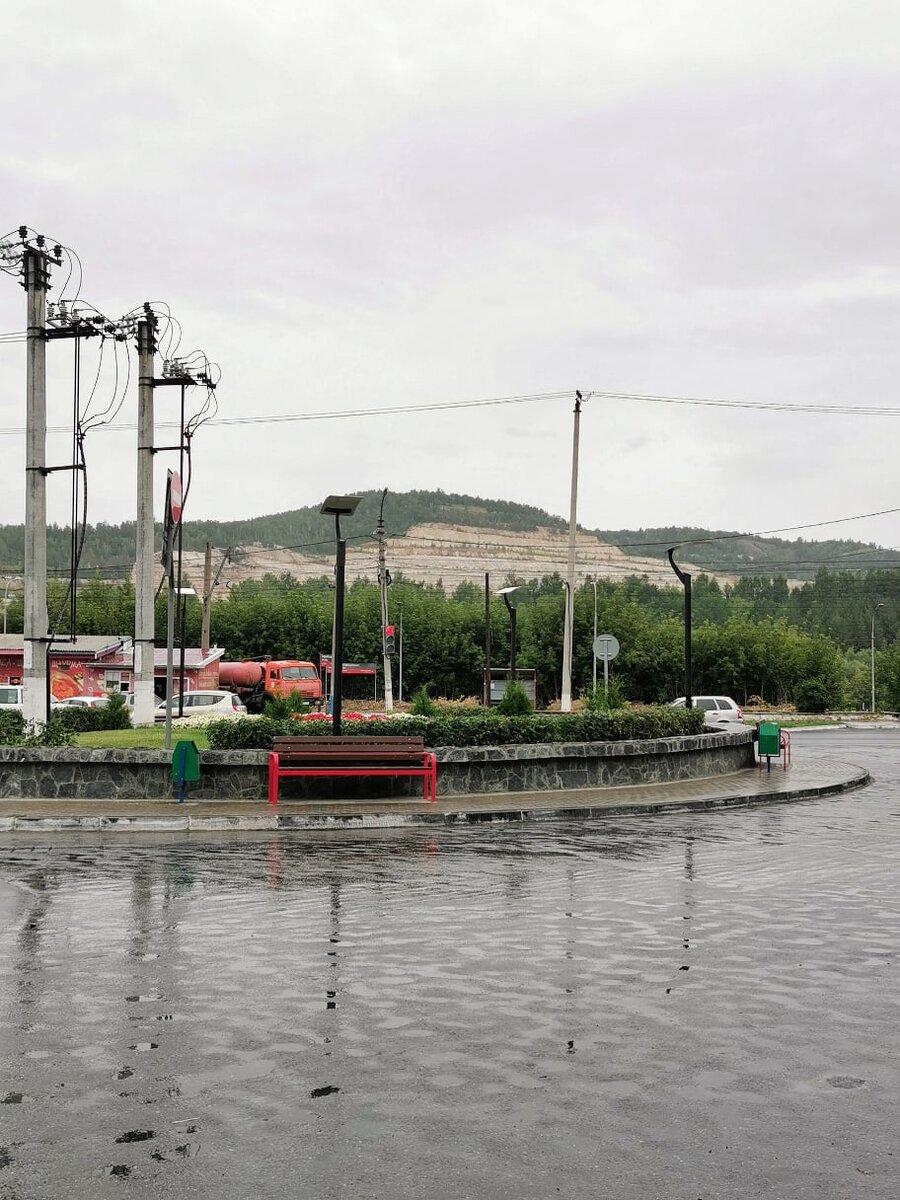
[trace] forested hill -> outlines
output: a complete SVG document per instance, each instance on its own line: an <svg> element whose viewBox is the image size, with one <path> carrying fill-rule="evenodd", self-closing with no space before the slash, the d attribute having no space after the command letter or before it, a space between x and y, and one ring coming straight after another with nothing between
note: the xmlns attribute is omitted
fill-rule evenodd
<svg viewBox="0 0 900 1200"><path fill-rule="evenodd" d="M681 546L681 557L709 570L724 574L777 575L793 578L812 578L821 566L834 571L886 569L900 564L900 552L866 543L843 539L812 541L801 538L791 540L737 533L733 531L671 526L632 530L596 531L599 537L632 555L665 559L668 547Z"/></svg>
<svg viewBox="0 0 900 1200"><path fill-rule="evenodd" d="M822 565L835 570L862 570L900 565L900 552L846 540L819 541L789 540L691 528L661 527L636 530L589 531L634 556L664 558L668 546L683 545L682 559L721 573L782 575L793 578L811 578ZM387 535L401 535L417 524L432 523L525 532L542 527L564 533L567 521L533 506L434 491L388 493L383 507ZM332 541L333 521L320 514L318 505L240 521L191 520L188 512L184 530L185 549L202 550L207 540L220 549L251 545L302 549ZM117 578L126 574L134 562L135 522L116 525L103 523L88 527L81 568ZM371 534L377 524L382 498L381 491L364 492L357 513L341 522L346 536ZM5 574L22 574L24 528L19 525L0 526L0 566ZM52 572L67 569L70 543L69 529L53 526L48 531L48 562Z"/></svg>

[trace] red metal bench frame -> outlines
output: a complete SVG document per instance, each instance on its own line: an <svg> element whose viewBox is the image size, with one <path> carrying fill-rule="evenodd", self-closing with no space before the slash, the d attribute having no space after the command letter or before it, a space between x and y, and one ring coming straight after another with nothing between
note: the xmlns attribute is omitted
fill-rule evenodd
<svg viewBox="0 0 900 1200"><path fill-rule="evenodd" d="M423 798L425 802L436 803L436 758L433 752L425 749L423 739L389 736L371 737L361 736L327 737L306 736L277 738L269 755L268 803L277 806L280 779L290 777L418 777L423 779Z"/></svg>

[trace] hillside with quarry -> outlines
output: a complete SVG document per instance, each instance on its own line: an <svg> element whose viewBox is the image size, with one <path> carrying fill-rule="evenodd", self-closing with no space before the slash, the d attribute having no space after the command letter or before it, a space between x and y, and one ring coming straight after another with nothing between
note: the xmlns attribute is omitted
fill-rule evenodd
<svg viewBox="0 0 900 1200"><path fill-rule="evenodd" d="M566 572L568 552L567 521L531 505L434 491L387 492L365 491L356 512L341 523L348 549L347 578L376 578L377 550L374 534L383 508L387 564L392 574L432 585L441 582L449 592L463 582L482 583L488 571L493 585L501 586L508 577L531 579ZM850 540L811 541L669 525L646 529L578 530L575 573L579 581L645 575L651 582L666 585L676 582L666 560L667 547L679 547L677 562L695 574L704 572L726 585L743 576L779 576L793 585L812 579L820 568L859 572L900 566L899 552ZM315 505L226 523L197 517L186 509L183 531L187 578L202 583L205 546L210 543L219 594L226 584L285 572L301 580L331 574L334 558L334 526ZM132 575L135 552L135 523L87 525L80 565L81 578L122 579ZM23 526L4 525L0 527L0 562L9 577L23 574ZM67 527L48 527L48 566L55 574L68 575L71 537Z"/></svg>
<svg viewBox="0 0 900 1200"><path fill-rule="evenodd" d="M449 592L465 582L483 585L485 574L489 572L493 586L498 587L509 579L534 579L555 574L566 577L569 536L561 530L542 527L524 531L428 522L411 526L405 534L385 537L386 562L392 575L431 585L441 584ZM302 581L332 574L333 544L315 548L316 552L252 544L233 548L214 591L220 595L228 585L268 575L288 574ZM621 580L633 575L646 575L653 583L677 583L670 569L657 558L630 556L591 533L579 531L576 543L576 577L579 584L588 579ZM376 539L348 540L346 570L348 579L377 579L378 551ZM184 551L184 573L193 581L202 581L204 553L198 550ZM733 582L736 576L717 574L720 583ZM685 562L686 569L700 571L700 567Z"/></svg>

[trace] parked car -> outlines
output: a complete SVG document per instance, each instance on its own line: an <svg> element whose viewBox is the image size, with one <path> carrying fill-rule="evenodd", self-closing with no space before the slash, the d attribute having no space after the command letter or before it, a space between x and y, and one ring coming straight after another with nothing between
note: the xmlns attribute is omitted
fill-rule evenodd
<svg viewBox="0 0 900 1200"><path fill-rule="evenodd" d="M743 722L743 711L733 698L726 696L693 696L693 706L704 710L704 722L708 725L724 725ZM680 697L671 702L671 706L685 706L685 697Z"/></svg>
<svg viewBox="0 0 900 1200"><path fill-rule="evenodd" d="M11 710L23 711L23 697L24 689L22 685L0 685L0 711ZM51 694L50 701L51 710L63 707L65 702L58 699Z"/></svg>
<svg viewBox="0 0 900 1200"><path fill-rule="evenodd" d="M69 697L58 702L59 707L100 707L105 706L108 702L109 697L106 695L96 695L81 694Z"/></svg>
<svg viewBox="0 0 900 1200"><path fill-rule="evenodd" d="M0 685L0 710L7 710L11 709L22 711L23 707L23 687L20 685Z"/></svg>
<svg viewBox="0 0 900 1200"><path fill-rule="evenodd" d="M183 694L183 708L185 716L207 715L212 716L239 716L246 715L247 709L242 700L234 693L222 690L199 690ZM166 717L167 701L162 699L156 707L155 714L155 721L165 721ZM172 697L171 708L173 717L179 716L180 696L177 694Z"/></svg>

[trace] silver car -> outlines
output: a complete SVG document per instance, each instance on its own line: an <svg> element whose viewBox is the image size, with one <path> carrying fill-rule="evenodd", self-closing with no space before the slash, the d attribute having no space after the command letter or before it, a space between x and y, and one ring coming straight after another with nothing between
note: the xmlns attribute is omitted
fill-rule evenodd
<svg viewBox="0 0 900 1200"><path fill-rule="evenodd" d="M707 696L692 696L693 707L704 710L704 724L716 726L743 722L743 711L733 698L726 696ZM685 697L680 697L671 702L671 706L685 706Z"/></svg>
<svg viewBox="0 0 900 1200"><path fill-rule="evenodd" d="M172 717L178 717L181 707L185 716L207 715L216 717L223 716L246 716L247 710L242 700L233 692L222 690L198 690L183 694L183 706L180 697L177 693L171 699ZM165 721L166 717L167 701L162 699L156 707L155 714L155 721Z"/></svg>

